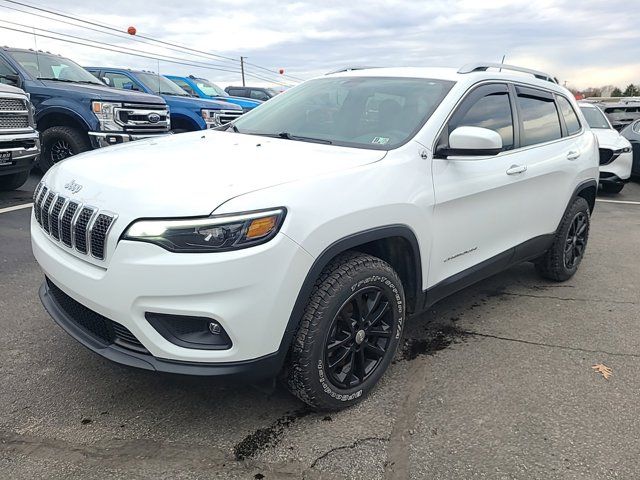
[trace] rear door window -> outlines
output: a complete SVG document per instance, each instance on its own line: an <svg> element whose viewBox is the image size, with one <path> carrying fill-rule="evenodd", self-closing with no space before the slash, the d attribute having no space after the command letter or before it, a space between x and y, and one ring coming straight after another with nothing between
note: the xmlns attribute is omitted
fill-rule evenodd
<svg viewBox="0 0 640 480"><path fill-rule="evenodd" d="M517 97L518 109L522 126L520 142L523 147L556 140L562 138L562 132L558 112L552 94L545 92L533 89L517 87Z"/></svg>
<svg viewBox="0 0 640 480"><path fill-rule="evenodd" d="M580 132L581 126L575 111L573 107L569 101L565 98L561 96L557 97L558 104L564 120L567 130L569 136Z"/></svg>

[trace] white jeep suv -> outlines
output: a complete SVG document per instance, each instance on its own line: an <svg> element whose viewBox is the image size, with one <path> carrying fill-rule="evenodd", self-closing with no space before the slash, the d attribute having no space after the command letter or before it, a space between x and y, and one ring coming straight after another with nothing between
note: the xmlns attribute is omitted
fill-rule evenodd
<svg viewBox="0 0 640 480"><path fill-rule="evenodd" d="M585 252L598 181L598 148L594 137L570 93L544 73L502 65L474 64L459 69L421 68L350 69L310 80L272 99L219 131L195 132L168 138L151 139L74 156L51 168L37 187L31 225L33 252L47 277L40 290L41 301L54 320L84 346L115 362L151 370L198 375L242 375L251 379L281 376L293 394L317 409L337 409L356 403L372 389L388 367L401 341L407 316L420 313L444 297L519 262L532 261L545 278L564 282L576 272Z"/></svg>
<svg viewBox="0 0 640 480"><path fill-rule="evenodd" d="M632 175L633 152L631 143L616 130L612 126L607 117L598 106L587 102L579 102L578 104L588 124L598 140L600 157L600 171L599 184L606 193L620 193Z"/></svg>

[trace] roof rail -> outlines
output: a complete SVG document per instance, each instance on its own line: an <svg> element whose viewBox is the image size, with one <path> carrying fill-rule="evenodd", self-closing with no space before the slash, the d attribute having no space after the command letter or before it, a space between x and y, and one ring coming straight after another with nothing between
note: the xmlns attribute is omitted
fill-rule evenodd
<svg viewBox="0 0 640 480"><path fill-rule="evenodd" d="M472 64L467 64L460 68L457 73L461 74L465 74L480 71L485 71L492 68L507 70L530 74L539 79L548 81L554 83L559 83L557 78L543 72L526 68L506 64L492 63L470 63Z"/></svg>
<svg viewBox="0 0 640 480"><path fill-rule="evenodd" d="M347 67L341 68L337 70L328 72L324 75L329 75L339 73L351 71L354 71L368 69L379 68L381 67L371 66L350 66L352 67Z"/></svg>

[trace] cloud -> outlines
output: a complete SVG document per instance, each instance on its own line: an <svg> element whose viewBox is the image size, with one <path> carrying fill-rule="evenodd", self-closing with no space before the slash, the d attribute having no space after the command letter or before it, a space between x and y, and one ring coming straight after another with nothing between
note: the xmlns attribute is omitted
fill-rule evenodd
<svg viewBox="0 0 640 480"><path fill-rule="evenodd" d="M432 0L428 2L411 0L325 1L237 0L229 3L212 0L164 1L112 0L108 3L91 0L58 0L52 8L42 0L29 0L32 4L55 9L123 30L134 24L140 34L235 58L246 55L250 62L269 67L271 74L248 66L249 73L280 79L276 69L285 68L287 74L308 78L345 65L416 66L457 66L474 61L497 61L506 54L508 62L545 70L578 89L612 82L623 86L631 82L640 83L637 61L640 47L640 11L629 1L563 0L498 0L479 2L475 0ZM240 82L240 74L179 65L99 50L38 37L38 48L54 51L85 64L105 64L157 70L181 74L193 73L205 76L223 85ZM178 56L185 62L222 63L207 59L97 33L0 8L0 20L12 21L165 55ZM0 30L0 44L33 48L34 36ZM226 67L237 71L237 65L222 60ZM262 80L251 78L252 83L265 84ZM11 5L0 0L0 7Z"/></svg>

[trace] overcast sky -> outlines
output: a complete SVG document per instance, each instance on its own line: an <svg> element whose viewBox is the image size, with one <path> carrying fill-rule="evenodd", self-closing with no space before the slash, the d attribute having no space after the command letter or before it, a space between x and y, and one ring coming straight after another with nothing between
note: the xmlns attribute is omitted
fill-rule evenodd
<svg viewBox="0 0 640 480"><path fill-rule="evenodd" d="M475 61L498 61L506 54L506 62L547 71L576 88L614 84L624 88L629 82L640 84L640 11L636 0L582 1L520 0L480 0L322 1L237 0L221 2L214 0L155 1L123 0L59 0L55 1L24 0L28 3L126 30L132 24L140 34L231 57L247 56L249 61L269 68L274 74L260 73L285 80L276 73L279 68L296 77L308 78L347 65L400 66L456 66ZM39 49L52 51L73 59L84 65L105 65L141 68L168 73L201 75L224 85L240 83L240 74L167 63L70 44L38 36L35 40ZM183 62L209 62L213 60L188 55L47 20L1 7L26 8L0 0L0 26L23 29L1 21L14 22L151 52L180 57ZM34 48L34 36L0 29L0 45ZM265 84L263 80L251 79L248 83ZM237 65L226 62L226 68L237 69Z"/></svg>

